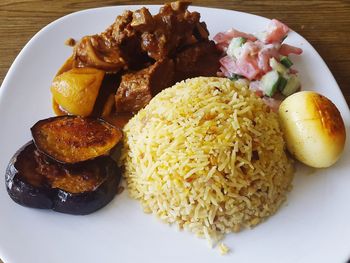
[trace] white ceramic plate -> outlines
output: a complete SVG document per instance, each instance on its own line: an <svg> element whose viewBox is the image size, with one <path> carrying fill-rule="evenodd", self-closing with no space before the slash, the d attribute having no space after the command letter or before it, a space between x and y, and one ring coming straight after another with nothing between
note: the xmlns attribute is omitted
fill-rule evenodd
<svg viewBox="0 0 350 263"><path fill-rule="evenodd" d="M179 231L162 223L153 216L144 214L139 204L128 197L126 191L114 199L108 206L93 214L86 216L74 216L27 208L15 204L8 196L5 189L4 178L0 180L0 257L7 263L104 262L294 262L345 262L350 256L350 189L349 140L341 160L333 168L314 171L300 166L294 181L294 188L290 194L287 203L272 217L254 229L228 235L224 241L233 251L228 255L220 256L217 249L211 250L205 240L199 239L189 233ZM59 67L71 53L71 48L65 46L64 42L69 36L78 39L84 35L102 32L124 9L136 9L140 6L119 6L82 11L64 17L52 23L36 34L20 53L11 67L0 90L0 170L4 177L6 164L18 148L30 140L30 128L36 121L53 115L49 87L52 79ZM296 67L300 72L304 90L314 90L329 97L338 107L342 115L349 134L350 116L348 107L335 80L324 62L311 45L297 33L291 32L286 42L301 47L304 51L302 56L293 58ZM200 12L212 35L233 27L246 32L256 32L265 28L268 22L266 18L233 11L196 7L191 7ZM158 6L148 6L153 13L158 10Z"/></svg>

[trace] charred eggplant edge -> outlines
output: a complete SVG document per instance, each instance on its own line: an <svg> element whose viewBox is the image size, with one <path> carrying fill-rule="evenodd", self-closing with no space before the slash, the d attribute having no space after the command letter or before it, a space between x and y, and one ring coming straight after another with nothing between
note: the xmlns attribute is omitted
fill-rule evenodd
<svg viewBox="0 0 350 263"><path fill-rule="evenodd" d="M89 159L79 161L74 163L70 162L65 162L56 158L42 149L38 143L35 138L35 134L34 130L36 126L44 122L50 121L54 119L73 118L80 117L80 118L96 120L107 125L108 126L118 130L121 134L121 138L116 143L113 147L106 152L107 154L114 151L116 147L122 139L123 135L123 133L121 129L113 125L101 118L97 118L92 116L82 117L84 116L72 115L62 115L60 116L55 116L44 119L38 121L30 128L34 144L39 152L50 158L50 159L62 164L73 165L75 165L79 163L83 163L94 159L99 157L101 156L96 156Z"/></svg>

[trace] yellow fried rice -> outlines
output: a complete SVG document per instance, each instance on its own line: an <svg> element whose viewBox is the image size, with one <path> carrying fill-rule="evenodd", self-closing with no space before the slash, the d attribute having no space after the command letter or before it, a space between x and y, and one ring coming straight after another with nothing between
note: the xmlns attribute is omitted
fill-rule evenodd
<svg viewBox="0 0 350 263"><path fill-rule="evenodd" d="M171 224L176 223L180 228L184 228L202 237L217 241L221 239L225 233L236 232L245 227L252 227L276 212L285 199L290 188L294 172L292 162L286 154L285 144L280 127L277 114L269 109L260 98L254 95L243 82L235 82L225 78L209 77L199 77L180 82L156 95L146 107L138 112L128 123L124 129L123 149L120 164L125 167L125 176L130 196L140 201L145 212L154 214L164 221Z"/></svg>

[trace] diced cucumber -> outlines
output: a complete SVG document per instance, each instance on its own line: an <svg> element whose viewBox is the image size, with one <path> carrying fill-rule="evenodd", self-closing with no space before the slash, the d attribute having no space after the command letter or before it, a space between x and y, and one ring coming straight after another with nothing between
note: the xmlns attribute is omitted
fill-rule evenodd
<svg viewBox="0 0 350 263"><path fill-rule="evenodd" d="M236 37L232 39L230 44L231 44L236 47L241 47L247 40L246 38L242 37Z"/></svg>
<svg viewBox="0 0 350 263"><path fill-rule="evenodd" d="M241 46L246 42L246 38L240 37L236 37L232 39L229 45L227 50L227 54L232 57L238 58L240 54L241 50Z"/></svg>
<svg viewBox="0 0 350 263"><path fill-rule="evenodd" d="M296 75L291 75L287 82L286 86L284 88L281 92L284 96L288 96L296 92L300 87L300 81L298 76Z"/></svg>
<svg viewBox="0 0 350 263"><path fill-rule="evenodd" d="M229 78L229 79L235 81L233 80L238 80L239 79L244 77L238 74L234 74L234 72Z"/></svg>
<svg viewBox="0 0 350 263"><path fill-rule="evenodd" d="M277 70L272 70L264 75L261 79L261 87L265 95L272 97L276 91L277 89L281 78L280 75Z"/></svg>
<svg viewBox="0 0 350 263"><path fill-rule="evenodd" d="M240 87L244 87L242 86L247 87L251 84L250 83L247 79L243 78L239 78L239 79L235 81L235 86Z"/></svg>
<svg viewBox="0 0 350 263"><path fill-rule="evenodd" d="M283 57L282 56L280 60L281 64L283 64L286 68L290 68L293 64L293 63L288 57L284 56Z"/></svg>
<svg viewBox="0 0 350 263"><path fill-rule="evenodd" d="M270 57L269 63L270 67L274 70L278 71L280 74L284 75L286 74L288 70L285 66L280 63L273 57L271 59Z"/></svg>
<svg viewBox="0 0 350 263"><path fill-rule="evenodd" d="M267 36L267 32L266 31L262 31L262 32L255 33L255 37L259 40L263 42L265 42L266 36Z"/></svg>
<svg viewBox="0 0 350 263"><path fill-rule="evenodd" d="M285 87L286 86L288 81L287 78L283 77L281 77L280 80L278 87L278 88L281 92Z"/></svg>

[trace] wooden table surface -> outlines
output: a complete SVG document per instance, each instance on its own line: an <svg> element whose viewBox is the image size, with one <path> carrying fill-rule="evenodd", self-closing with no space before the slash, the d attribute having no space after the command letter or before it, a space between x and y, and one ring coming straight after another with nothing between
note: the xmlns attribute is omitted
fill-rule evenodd
<svg viewBox="0 0 350 263"><path fill-rule="evenodd" d="M192 0L193 4L204 6L223 8L252 13L270 18L277 18L305 37L316 49L326 62L336 79L349 105L350 104L350 0L334 0L330 1L314 0L307 1L303 0L284 1L262 0L241 1L237 0ZM70 0L54 1L32 0L1 0L0 5L0 82L1 84L9 68L17 55L29 39L44 26L60 17L78 10L96 7L129 4L162 4L162 1L136 1L88 0L84 1Z"/></svg>
<svg viewBox="0 0 350 263"><path fill-rule="evenodd" d="M334 0L330 1L314 0L307 1L303 0L284 1L260 0L241 1L237 0L192 0L193 4L199 5L237 10L280 20L305 37L317 50L326 62L336 79L349 105L350 103L350 0ZM73 12L84 9L105 6L129 4L160 4L164 2L155 0L137 1L90 0L84 1L70 0L54 1L32 0L1 0L0 5L0 82L1 84L12 62L29 39L44 26L60 17Z"/></svg>

